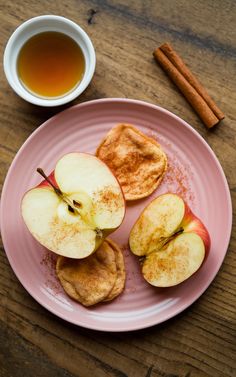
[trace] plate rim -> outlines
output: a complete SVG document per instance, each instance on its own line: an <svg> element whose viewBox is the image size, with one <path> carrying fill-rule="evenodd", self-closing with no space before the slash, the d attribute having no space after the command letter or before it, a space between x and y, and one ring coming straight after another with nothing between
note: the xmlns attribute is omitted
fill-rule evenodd
<svg viewBox="0 0 236 377"><path fill-rule="evenodd" d="M9 167L3 184L1 196L0 209L0 228L5 254L14 273L21 284L31 297L43 307L58 317L68 322L78 326L92 330L108 332L124 332L140 330L154 326L163 323L179 314L191 306L208 288L218 273L222 265L228 250L231 236L233 219L232 204L232 200L229 185L223 169L214 151L202 136L189 124L184 120L170 111L160 106L141 100L126 98L104 98L91 100L71 106L68 108L59 112L48 119L41 124L28 136L15 155ZM55 120L63 114L74 111L78 108L99 104L114 103L114 102L125 103L147 107L160 112L174 119L191 132L204 146L212 156L221 176L227 199L227 204L229 208L229 222L228 233L225 238L227 247L222 256L219 266L203 288L193 297L189 300L187 304L183 305L178 309L174 310L161 321L155 320L145 321L145 323L136 325L129 324L129 328L122 328L122 323L119 328L112 328L112 324L102 323L103 326L99 326L83 323L78 323L78 321L72 320L63 315L57 313L57 311L40 299L27 287L25 285L22 281L11 258L10 252L5 245L5 235L3 229L3 218L2 203L4 200L9 179L17 159L31 139L37 137L37 134L50 123Z"/></svg>

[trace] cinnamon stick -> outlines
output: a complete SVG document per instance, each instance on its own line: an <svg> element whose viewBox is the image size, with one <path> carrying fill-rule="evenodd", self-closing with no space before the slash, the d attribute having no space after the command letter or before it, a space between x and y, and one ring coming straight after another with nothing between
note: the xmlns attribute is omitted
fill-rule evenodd
<svg viewBox="0 0 236 377"><path fill-rule="evenodd" d="M208 128L211 128L224 118L224 115L195 76L191 72L179 56L167 42L154 51L153 55L157 61L162 67L172 80L177 86L188 101Z"/></svg>
<svg viewBox="0 0 236 377"><path fill-rule="evenodd" d="M174 50L169 43L164 43L164 44L160 46L160 48L168 58L182 74L191 85L192 85L205 101L214 113L219 120L221 120L225 117L223 113L218 107L213 100L209 95L206 90L199 81L192 73L181 58Z"/></svg>

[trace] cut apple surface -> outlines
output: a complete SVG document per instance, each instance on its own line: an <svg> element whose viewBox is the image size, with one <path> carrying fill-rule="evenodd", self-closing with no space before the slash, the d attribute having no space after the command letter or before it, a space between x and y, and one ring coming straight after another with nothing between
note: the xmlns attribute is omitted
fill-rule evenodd
<svg viewBox="0 0 236 377"><path fill-rule="evenodd" d="M151 284L158 287L169 287L180 283L188 278L197 271L202 264L210 247L210 239L208 231L201 221L193 214L188 206L181 197L175 194L162 194L152 201L144 210L133 227L130 234L129 241L131 251L140 258L142 266L142 273L145 279Z"/></svg>
<svg viewBox="0 0 236 377"><path fill-rule="evenodd" d="M97 249L107 235L116 229L122 223L125 212L125 203L122 191L116 178L105 164L97 158L91 155L84 153L69 153L61 158L57 163L53 173L36 187L28 191L24 196L22 202L22 212L23 218L29 230L36 239L44 246L58 254L72 258L83 258L89 255ZM39 172L44 176L44 174L39 168Z"/></svg>
<svg viewBox="0 0 236 377"><path fill-rule="evenodd" d="M174 238L174 239L165 246L161 247L157 253L152 253L146 257L142 267L142 272L145 279L151 284L158 287L166 287L173 286L180 283L188 278L198 270L204 259L205 255L205 248L202 239L194 233L182 233Z"/></svg>

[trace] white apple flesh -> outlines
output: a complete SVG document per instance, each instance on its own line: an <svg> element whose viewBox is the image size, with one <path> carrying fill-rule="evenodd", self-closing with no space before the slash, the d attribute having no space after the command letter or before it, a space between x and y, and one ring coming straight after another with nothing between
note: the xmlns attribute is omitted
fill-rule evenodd
<svg viewBox="0 0 236 377"><path fill-rule="evenodd" d="M55 169L46 180L42 181L38 186L30 190L24 195L21 208L24 221L29 230L32 234L41 244L57 254L72 258L83 258L89 255L97 249L105 237L119 227L123 220L125 212L125 203L123 193L117 180L107 166L97 158L91 155L84 153L69 153L61 158L57 163Z"/></svg>
<svg viewBox="0 0 236 377"><path fill-rule="evenodd" d="M162 194L152 201L144 210L136 222L131 231L129 239L130 248L133 253L141 258L142 272L145 279L151 284L158 287L169 287L181 283L195 273L201 266L210 248L210 236L204 224L193 214L188 206L181 197L175 194Z"/></svg>

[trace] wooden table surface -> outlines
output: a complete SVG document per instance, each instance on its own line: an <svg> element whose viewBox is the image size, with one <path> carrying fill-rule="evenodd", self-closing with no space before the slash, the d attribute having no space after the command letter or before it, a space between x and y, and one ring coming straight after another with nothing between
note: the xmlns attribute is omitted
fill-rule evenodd
<svg viewBox="0 0 236 377"><path fill-rule="evenodd" d="M58 14L70 18L82 26L90 36L95 46L97 57L96 73L88 88L73 104L104 97L123 97L139 99L162 106L180 116L202 135L217 155L227 177L232 197L234 212L236 207L236 29L236 4L234 0L158 0L118 0L16 1L0 1L0 47L2 56L7 41L14 29L26 19L43 14ZM13 273L2 246L0 256L0 377L52 376L141 377L149 376L180 377L209 376L213 377L236 376L236 281L235 277L236 265L236 230L234 224L229 248L222 267L213 282L200 299L178 316L160 325L138 332L112 334L92 331L71 325L58 318L39 305L24 289ZM153 49L166 41L171 42L206 87L226 116L225 120L211 131L207 130L194 112L152 58ZM16 95L8 85L3 72L1 57L0 122L0 163L1 169L0 182L2 186L8 169L16 153L28 136L43 122L63 108L43 109L26 103Z"/></svg>

